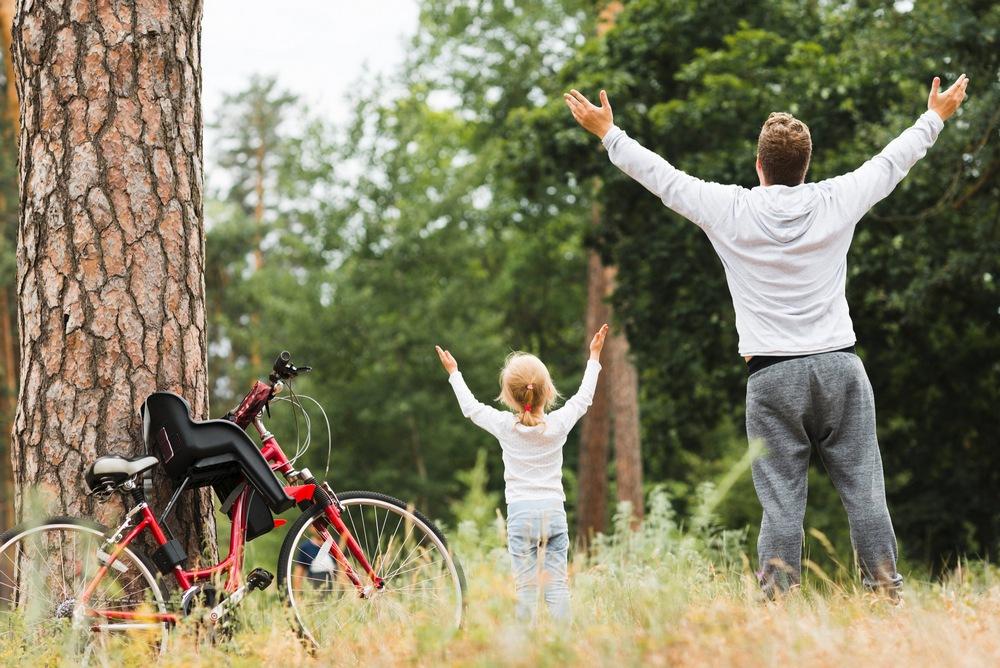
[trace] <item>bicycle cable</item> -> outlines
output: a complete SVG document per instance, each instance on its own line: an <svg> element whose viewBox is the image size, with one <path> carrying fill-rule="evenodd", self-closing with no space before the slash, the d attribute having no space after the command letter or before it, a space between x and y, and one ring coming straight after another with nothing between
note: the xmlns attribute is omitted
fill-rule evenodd
<svg viewBox="0 0 1000 668"><path fill-rule="evenodd" d="M302 439L300 431L296 427L296 441L295 452L289 458L289 462L293 463L307 451L311 442L311 419L298 400L297 396L289 398L277 398L274 400L287 402L291 405L293 416L297 426L297 412L301 412L303 416L305 425L305 440Z"/></svg>
<svg viewBox="0 0 1000 668"><path fill-rule="evenodd" d="M332 454L332 430L328 415L320 402L311 396L302 394L297 394L291 393L292 397L276 397L275 400L287 402L293 405L293 414L296 408L302 412L306 425L306 439L300 448L297 440L296 455L289 460L293 463L300 457L304 455L311 445L311 419L301 402L302 399L307 399L316 405L324 419L328 435L328 445L326 463L324 472L324 476L328 476Z"/></svg>

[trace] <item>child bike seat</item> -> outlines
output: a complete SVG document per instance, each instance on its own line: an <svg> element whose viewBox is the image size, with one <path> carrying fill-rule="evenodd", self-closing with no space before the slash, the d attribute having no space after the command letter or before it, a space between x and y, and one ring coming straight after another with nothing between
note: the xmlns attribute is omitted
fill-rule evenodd
<svg viewBox="0 0 1000 668"><path fill-rule="evenodd" d="M225 420L194 421L190 416L190 406L186 400L171 392L156 392L148 397L142 406L143 436L147 451L159 460L172 483L177 487L187 478L189 488L224 484L240 472L273 512L280 513L295 505L295 501L285 494L283 487L258 449L245 432L232 422Z"/></svg>

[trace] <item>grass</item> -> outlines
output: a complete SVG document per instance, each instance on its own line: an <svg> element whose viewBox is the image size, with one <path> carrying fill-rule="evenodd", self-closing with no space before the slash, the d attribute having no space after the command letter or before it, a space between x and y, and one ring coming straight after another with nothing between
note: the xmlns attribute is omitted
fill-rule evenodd
<svg viewBox="0 0 1000 668"><path fill-rule="evenodd" d="M183 622L171 637L170 652L160 663L165 666L308 666L312 665L421 666L837 666L895 664L914 666L1000 666L1000 572L984 564L964 567L938 583L909 578L903 605L896 605L859 589L848 569L830 575L807 570L802 592L777 603L762 603L741 541L746 532L722 532L706 520L685 530L677 524L666 496L654 492L648 517L638 530L628 529L627 514L621 513L611 536L599 539L589 556L577 551L571 567L574 621L564 628L543 622L529 627L513 621L514 598L504 549L503 521L463 522L452 534L453 545L463 559L469 582L466 628L452 635L431 620L407 627L348 629L336 643L311 654L294 633L287 610L273 591L250 597L239 612L239 626L231 639L213 642L203 627ZM0 644L0 661L7 665L70 665L63 642L28 646L14 637ZM94 658L93 665L149 665L137 648L125 645ZM719 497L707 488L705 498Z"/></svg>
<svg viewBox="0 0 1000 668"><path fill-rule="evenodd" d="M662 488L651 493L643 524L633 528L628 507L620 508L610 534L598 537L590 551L572 553L571 573L574 619L569 625L521 624L513 619L514 596L505 544L504 523L493 496L486 493L481 461L465 480L470 492L453 510L464 519L448 536L469 580L464 629L452 633L433 619L382 627L349 626L332 645L312 651L298 639L289 610L274 589L250 596L238 610L235 631L226 639L213 638L208 627L186 619L171 633L168 652L159 666L310 666L314 665L423 666L842 666L900 663L911 666L1000 666L1000 569L984 563L967 564L935 582L908 573L903 603L898 605L861 589L855 569L836 554L836 548L821 532L809 530L811 542L824 552L805 554L802 590L777 602L763 602L747 555L747 532L720 528L715 512L760 449L752 444L745 456L715 484L703 484L687 525L682 525ZM62 666L80 663L67 636L35 644L16 634L0 635L0 665ZM140 643L128 643L117 636L113 647L100 649L90 665L151 665ZM272 563L280 537L277 532L247 546L249 565Z"/></svg>

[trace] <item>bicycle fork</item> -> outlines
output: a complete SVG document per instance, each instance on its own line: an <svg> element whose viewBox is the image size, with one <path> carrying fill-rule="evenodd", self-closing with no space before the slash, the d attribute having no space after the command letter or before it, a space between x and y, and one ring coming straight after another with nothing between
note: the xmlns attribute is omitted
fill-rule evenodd
<svg viewBox="0 0 1000 668"><path fill-rule="evenodd" d="M357 572L351 565L343 550L334 537L325 527L316 530L324 541L319 554L331 554L340 567L345 575L357 589L361 598L366 598L375 590L381 590L384 586L384 581L375 571L358 543L342 519L340 506L333 494L327 490L332 502L324 508L325 514L336 534L340 536L349 553L353 556L370 580L372 584L366 586Z"/></svg>

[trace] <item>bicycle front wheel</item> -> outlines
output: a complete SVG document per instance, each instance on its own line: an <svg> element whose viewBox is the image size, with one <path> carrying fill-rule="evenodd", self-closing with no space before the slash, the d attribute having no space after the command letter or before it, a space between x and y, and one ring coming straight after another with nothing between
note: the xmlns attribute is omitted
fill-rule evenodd
<svg viewBox="0 0 1000 668"><path fill-rule="evenodd" d="M76 518L57 517L35 524L20 526L0 536L0 638L36 647L72 639L70 646L85 662L97 649L113 650L121 640L135 647L136 642L152 655L160 654L165 648L169 624L160 620L166 612L166 605L153 568L145 557L130 547L123 549L113 563L105 547L106 529ZM98 577L102 568L107 570L102 577Z"/></svg>
<svg viewBox="0 0 1000 668"><path fill-rule="evenodd" d="M381 589L373 588L370 578L347 548L345 536L338 536L321 507L314 506L297 519L286 536L279 557L278 580L294 612L302 635L317 646L324 646L349 625L405 623L411 625L424 621L457 627L461 624L463 612L464 577L442 534L427 518L400 500L374 492L346 492L338 496L342 506L342 520L361 548L366 558L383 582ZM332 553L335 543L346 556L346 560L361 581L360 585L351 581Z"/></svg>

